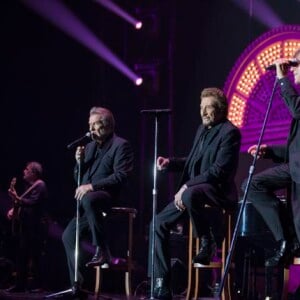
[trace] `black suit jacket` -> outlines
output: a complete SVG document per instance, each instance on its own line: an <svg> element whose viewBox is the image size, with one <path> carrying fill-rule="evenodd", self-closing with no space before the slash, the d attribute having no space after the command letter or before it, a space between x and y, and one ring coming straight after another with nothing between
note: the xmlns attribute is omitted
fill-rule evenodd
<svg viewBox="0 0 300 300"><path fill-rule="evenodd" d="M197 157L199 167L194 178L190 178L188 171L188 167L191 162L195 158L194 153L198 150L200 142L200 136L204 130L204 126L200 125L196 134L192 148L187 158L180 159L174 158L170 159L169 169L178 170L183 168L183 171L180 182L180 186L184 185L191 186L203 183L208 183L214 185L223 192L225 197L231 201L237 201L237 192L234 179L238 165L239 153L241 141L241 135L239 129L228 120L227 120L209 129L212 131L205 140L200 153Z"/></svg>
<svg viewBox="0 0 300 300"><path fill-rule="evenodd" d="M265 158L272 158L276 162L288 162L290 170L292 180L299 184L300 182L300 96L290 82L288 78L284 78L279 80L279 84L281 89L281 94L283 97L285 103L290 112L292 117L292 121L290 130L286 145L280 146L271 146L266 153Z"/></svg>
<svg viewBox="0 0 300 300"><path fill-rule="evenodd" d="M133 169L133 152L129 142L124 139L119 137L114 134L110 139L106 141L102 148L101 155L95 156L97 149L97 144L94 140L86 145L85 150L84 160L81 167L82 177L81 184L86 184L91 183L93 187L94 191L103 190L107 191L113 196L117 196ZM78 167L76 164L74 175L76 181L77 179Z"/></svg>

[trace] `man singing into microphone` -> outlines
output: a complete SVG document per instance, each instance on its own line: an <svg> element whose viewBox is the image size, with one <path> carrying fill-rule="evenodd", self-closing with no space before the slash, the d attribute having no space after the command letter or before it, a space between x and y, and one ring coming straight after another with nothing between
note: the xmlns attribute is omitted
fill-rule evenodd
<svg viewBox="0 0 300 300"><path fill-rule="evenodd" d="M270 267L278 265L282 260L287 249L287 243L282 224L279 215L279 199L275 196L275 191L285 188L291 188L291 204L295 229L298 241L295 236L292 247L296 253L299 246L300 236L300 95L292 85L287 76L289 67L293 73L295 84L300 84L300 48L295 53L292 65L290 60L283 58L278 59L273 63L276 67L276 75L283 100L292 116L292 121L289 135L287 140L287 144L283 146L273 146L261 145L257 157L270 158L277 162L282 163L266 170L253 176L249 189L248 196L257 210L262 216L273 235L276 242L275 251L265 262L265 266ZM257 150L257 146L253 145L247 150L250 154L254 155ZM245 189L245 182L242 188Z"/></svg>
<svg viewBox="0 0 300 300"><path fill-rule="evenodd" d="M112 113L108 109L100 107L94 107L90 110L89 123L89 128L91 135L92 141L84 147L78 147L75 155L76 163L74 175L77 182L78 166L81 163L81 172L82 176L81 181L75 192L75 199L80 202L79 234L80 240L90 231L92 238L92 242L96 249L95 253L91 260L86 263L86 267L93 267L98 265L107 267L111 261L110 253L106 238L104 227L104 216L117 201L118 196L122 187L126 181L133 168L133 152L129 142L114 133L115 121ZM62 237L67 257L71 284L74 285L74 271L75 263L74 258L76 223L75 217L69 223L64 232ZM78 270L78 284L82 285L84 279L82 274L83 266L79 259Z"/></svg>

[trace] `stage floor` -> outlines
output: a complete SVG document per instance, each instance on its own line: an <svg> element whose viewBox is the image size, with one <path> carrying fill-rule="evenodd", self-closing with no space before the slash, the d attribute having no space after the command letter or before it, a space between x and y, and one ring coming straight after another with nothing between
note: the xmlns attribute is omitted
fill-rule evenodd
<svg viewBox="0 0 300 300"><path fill-rule="evenodd" d="M0 290L0 299L3 300L9 299L10 300L36 300L45 299L45 296L49 295L50 293L51 292L35 293L26 292L22 293L9 293L4 290ZM126 295L114 294L104 294L97 297L92 294L90 294L87 299L90 300L123 300L127 299L132 300L144 300L147 298L144 296L133 296L129 298L126 297ZM52 298L50 299L59 299L63 300L72 299L72 297L68 296L63 296L65 297L59 296L61 297ZM176 295L174 297L173 295L173 300L180 300L185 299L185 296ZM212 299L210 298L200 298L203 299ZM75 298L78 299L80 298Z"/></svg>

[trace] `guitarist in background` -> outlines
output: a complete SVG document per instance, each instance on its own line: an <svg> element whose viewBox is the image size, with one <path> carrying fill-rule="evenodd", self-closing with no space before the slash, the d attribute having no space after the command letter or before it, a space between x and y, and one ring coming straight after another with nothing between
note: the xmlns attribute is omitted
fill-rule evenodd
<svg viewBox="0 0 300 300"><path fill-rule="evenodd" d="M45 182L41 179L43 171L40 163L36 162L28 162L23 172L23 179L25 183L25 189L22 195L18 194L15 189L15 178L14 178L8 191L9 195L12 199L13 203L13 207L7 212L7 216L13 223L13 233L17 241L16 257L16 284L5 291L9 292L23 292L29 288L33 290L40 286L39 262L41 255L43 236L41 220L43 215L43 206L45 205L47 197L47 190ZM31 270L33 277L32 283L29 286L27 281L29 270Z"/></svg>

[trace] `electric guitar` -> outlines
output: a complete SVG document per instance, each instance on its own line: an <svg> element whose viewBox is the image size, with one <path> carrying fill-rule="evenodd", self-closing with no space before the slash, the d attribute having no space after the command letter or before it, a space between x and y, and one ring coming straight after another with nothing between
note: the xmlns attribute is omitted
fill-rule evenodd
<svg viewBox="0 0 300 300"><path fill-rule="evenodd" d="M12 233L15 234L17 233L19 227L19 223L20 207L19 202L17 198L11 195L9 196L12 198L13 204L13 212L11 222L12 220ZM15 192L16 181L17 181L15 176L11 181L9 190Z"/></svg>

